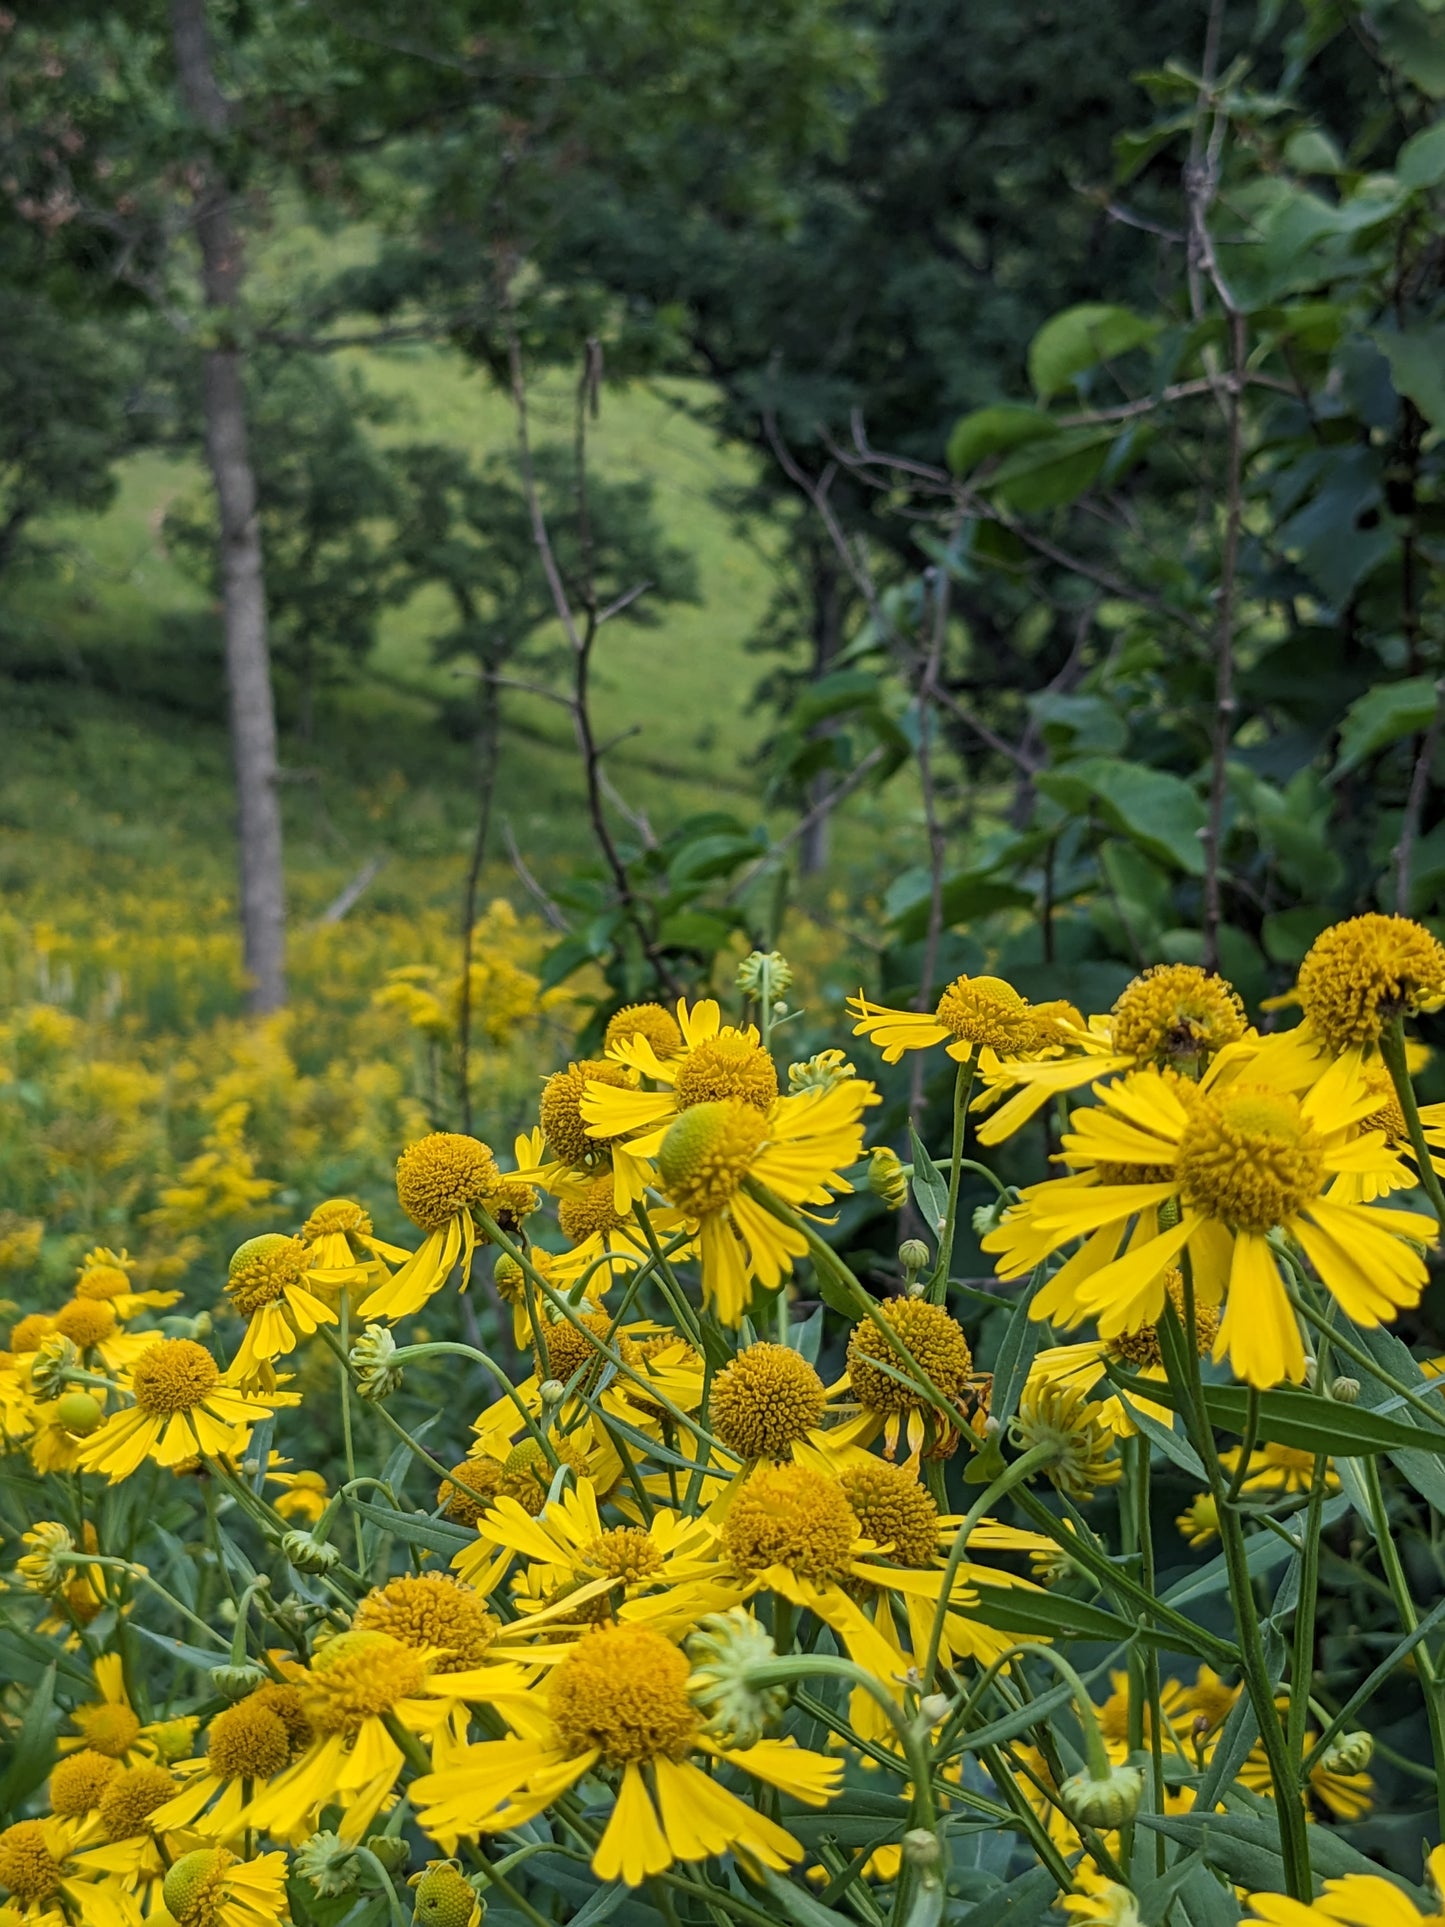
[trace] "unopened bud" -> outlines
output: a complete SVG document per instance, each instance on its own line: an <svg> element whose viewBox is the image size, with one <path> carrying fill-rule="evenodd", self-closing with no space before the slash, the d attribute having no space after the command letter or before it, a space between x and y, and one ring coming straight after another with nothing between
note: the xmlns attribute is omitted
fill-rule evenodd
<svg viewBox="0 0 1445 1927"><path fill-rule="evenodd" d="M339 1563L340 1555L336 1547L303 1530L293 1529L283 1534L280 1543L281 1551L291 1565L300 1572L317 1575L329 1572Z"/></svg>
<svg viewBox="0 0 1445 1927"><path fill-rule="evenodd" d="M925 1828L913 1828L904 1833L901 1844L904 1861L912 1868L924 1872L938 1868L941 1858L940 1844L935 1833Z"/></svg>
<svg viewBox="0 0 1445 1927"><path fill-rule="evenodd" d="M1375 1742L1370 1734L1361 1729L1339 1734L1323 1752L1319 1763L1322 1769L1330 1773L1352 1775L1364 1772L1372 1760Z"/></svg>
<svg viewBox="0 0 1445 1927"><path fill-rule="evenodd" d="M1341 1374L1334 1379L1329 1389L1329 1395L1334 1401L1348 1404L1352 1404L1358 1401L1361 1389L1360 1382L1355 1378Z"/></svg>
<svg viewBox="0 0 1445 1927"><path fill-rule="evenodd" d="M1060 1800L1066 1814L1077 1824L1105 1830L1112 1830L1132 1820L1139 1810L1143 1789L1143 1778L1139 1769L1126 1765L1113 1766L1106 1777L1096 1778L1087 1771L1077 1773L1066 1780L1060 1788Z"/></svg>
<svg viewBox="0 0 1445 1927"><path fill-rule="evenodd" d="M263 1668L252 1662L219 1665L211 1669L209 1677L217 1692L233 1703L243 1698L266 1680L267 1674Z"/></svg>
<svg viewBox="0 0 1445 1927"><path fill-rule="evenodd" d="M924 1270L931 1262L931 1253L927 1244L919 1239L907 1239L898 1248L898 1260L904 1270L910 1277Z"/></svg>

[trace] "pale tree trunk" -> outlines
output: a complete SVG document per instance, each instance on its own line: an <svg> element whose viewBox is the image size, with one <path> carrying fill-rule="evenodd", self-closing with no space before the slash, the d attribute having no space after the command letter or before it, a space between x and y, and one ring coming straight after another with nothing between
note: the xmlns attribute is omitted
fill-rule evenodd
<svg viewBox="0 0 1445 1927"><path fill-rule="evenodd" d="M263 562L255 478L249 454L243 363L229 315L239 303L243 265L228 186L212 159L206 159L196 211L196 235L201 257L204 296L217 342L204 357L205 443L219 510L219 555L231 736L237 796L241 918L250 1007L259 1013L276 1009L285 1002L285 901L276 723L270 669ZM180 87L187 110L213 139L225 135L230 108L215 78L204 0L172 0L173 45Z"/></svg>

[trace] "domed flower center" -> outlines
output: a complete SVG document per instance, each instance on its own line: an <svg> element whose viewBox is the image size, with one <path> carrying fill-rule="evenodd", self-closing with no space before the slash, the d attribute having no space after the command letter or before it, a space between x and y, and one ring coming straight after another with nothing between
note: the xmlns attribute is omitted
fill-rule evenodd
<svg viewBox="0 0 1445 1927"><path fill-rule="evenodd" d="M766 1139L767 1127L763 1114L748 1102L734 1100L700 1103L680 1114L668 1129L658 1152L658 1164L665 1191L676 1207L697 1218L724 1207L738 1191L752 1161Z"/></svg>
<svg viewBox="0 0 1445 1927"><path fill-rule="evenodd" d="M79 1816L97 1807L106 1788L121 1770L118 1761L93 1749L82 1749L58 1762L51 1775L49 1787L50 1810L58 1816Z"/></svg>
<svg viewBox="0 0 1445 1927"><path fill-rule="evenodd" d="M132 1838L144 1832L150 1815L175 1796L179 1788L172 1774L160 1765L144 1763L119 1772L108 1785L100 1801L98 1818L107 1840L112 1843Z"/></svg>
<svg viewBox="0 0 1445 1927"><path fill-rule="evenodd" d="M104 1342L114 1334L118 1322L113 1306L105 1300L87 1300L77 1298L60 1307L54 1315L55 1329L82 1351Z"/></svg>
<svg viewBox="0 0 1445 1927"><path fill-rule="evenodd" d="M629 1089L632 1081L622 1066L609 1060L587 1059L572 1064L548 1078L543 1088L540 1107L540 1122L549 1152L560 1162L573 1167L583 1165L597 1155L602 1141L590 1135L580 1108L588 1082Z"/></svg>
<svg viewBox="0 0 1445 1927"><path fill-rule="evenodd" d="M75 1285L75 1297L83 1299L104 1301L128 1294L132 1289L131 1281L126 1271L115 1265L101 1264L85 1268Z"/></svg>
<svg viewBox="0 0 1445 1927"><path fill-rule="evenodd" d="M291 1742L285 1725L276 1712L246 1699L222 1711L212 1720L206 1740L210 1770L223 1779L240 1778L267 1779L283 1770L291 1759Z"/></svg>
<svg viewBox="0 0 1445 1927"><path fill-rule="evenodd" d="M1243 1035L1247 1024L1243 1003L1231 985L1196 965L1180 963L1154 966L1132 980L1112 1007L1111 1036L1116 1049L1135 1058L1141 1064L1161 1067L1208 1058Z"/></svg>
<svg viewBox="0 0 1445 1927"><path fill-rule="evenodd" d="M240 1246L230 1261L227 1292L236 1314L246 1318L283 1297L286 1290L301 1281L306 1261L306 1248L301 1238L274 1234L264 1234Z"/></svg>
<svg viewBox="0 0 1445 1927"><path fill-rule="evenodd" d="M561 1198L558 1208L559 1222L564 1233L573 1244L579 1244L589 1236L598 1233L605 1234L619 1229L630 1221L630 1212L616 1210L613 1174L610 1169L601 1173L577 1192Z"/></svg>
<svg viewBox="0 0 1445 1927"><path fill-rule="evenodd" d="M132 1373L132 1387L137 1408L150 1417L168 1417L200 1406L220 1382L220 1370L209 1352L197 1342L185 1339L164 1339L151 1346L136 1360Z"/></svg>
<svg viewBox="0 0 1445 1927"><path fill-rule="evenodd" d="M725 1027L717 1036L697 1046L679 1067L675 1087L678 1109L733 1099L766 1114L776 1099L779 1091L776 1068L769 1053L741 1032Z"/></svg>
<svg viewBox="0 0 1445 1927"><path fill-rule="evenodd" d="M82 1734L89 1748L116 1760L126 1753L140 1735L141 1723L129 1705L105 1702L76 1707L71 1714L72 1722Z"/></svg>
<svg viewBox="0 0 1445 1927"><path fill-rule="evenodd" d="M897 1298L884 1301L878 1308L880 1316L890 1325L929 1381L944 1397L956 1403L965 1395L972 1370L972 1353L960 1324L942 1307L920 1298ZM847 1358L850 1382L857 1401L874 1412L891 1414L912 1411L926 1403L921 1394L878 1367L881 1362L896 1370L908 1369L872 1320L856 1324L850 1337Z"/></svg>
<svg viewBox="0 0 1445 1927"><path fill-rule="evenodd" d="M1233 1085L1221 1093L1202 1093L1193 1107L1180 1143L1178 1170L1185 1205L1241 1230L1262 1234L1286 1221L1319 1192L1323 1168L1323 1144L1304 1118L1296 1098L1266 1086Z"/></svg>
<svg viewBox="0 0 1445 1927"><path fill-rule="evenodd" d="M480 1202L501 1176L490 1148L475 1138L461 1134L437 1132L418 1140L403 1151L397 1162L397 1193L400 1206L414 1224L427 1233L441 1228L459 1213Z"/></svg>
<svg viewBox="0 0 1445 1927"><path fill-rule="evenodd" d="M930 1564L938 1546L938 1507L916 1476L900 1467L876 1460L851 1465L840 1474L840 1484L865 1536L873 1540L889 1559L902 1566L921 1568Z"/></svg>
<svg viewBox="0 0 1445 1927"><path fill-rule="evenodd" d="M339 1233L371 1236L374 1225L369 1214L360 1204L348 1199L331 1199L320 1204L304 1223L300 1235L303 1242L309 1245L326 1236Z"/></svg>
<svg viewBox="0 0 1445 1927"><path fill-rule="evenodd" d="M25 1820L0 1831L0 1886L8 1889L12 1897L23 1906L32 1906L58 1894L65 1868L63 1860L54 1859L47 1842L46 1822L39 1820Z"/></svg>
<svg viewBox="0 0 1445 1927"><path fill-rule="evenodd" d="M494 1500L501 1486L503 1474L501 1464L489 1458L463 1460L453 1467L449 1479L442 1482L438 1490L438 1503L442 1505L448 1518L460 1524L475 1527L483 1513Z"/></svg>
<svg viewBox="0 0 1445 1927"><path fill-rule="evenodd" d="M683 1037L675 1018L663 1007L653 1002L624 1007L609 1020L604 1035L604 1050L609 1052L641 1036L648 1043L657 1057L663 1059L673 1056L683 1048Z"/></svg>
<svg viewBox="0 0 1445 1927"><path fill-rule="evenodd" d="M176 1860L166 1875L163 1887L164 1908L181 1927L215 1927L220 1918L227 1872L236 1862L236 1856L225 1848L206 1848L191 1852Z"/></svg>
<svg viewBox="0 0 1445 1927"><path fill-rule="evenodd" d="M796 1350L782 1344L763 1342L744 1348L712 1384L711 1420L718 1439L745 1459L787 1457L790 1447L822 1422L826 1391L816 1371Z"/></svg>
<svg viewBox="0 0 1445 1927"><path fill-rule="evenodd" d="M497 1635L498 1623L472 1588L439 1574L399 1577L363 1598L352 1621L355 1630L381 1632L411 1648L443 1648L446 1658L437 1665L437 1671L463 1671L480 1664Z"/></svg>
<svg viewBox="0 0 1445 1927"><path fill-rule="evenodd" d="M598 1749L612 1765L625 1765L661 1756L676 1760L686 1755L702 1722L685 1689L692 1667L684 1654L660 1633L648 1627L622 1624L602 1626L586 1633L552 1675L547 1702L564 1753L571 1757Z"/></svg>
<svg viewBox="0 0 1445 1927"><path fill-rule="evenodd" d="M1393 1016L1438 1008L1445 999L1445 946L1418 923L1403 917L1370 913L1336 925L1322 933L1305 958L1298 975L1298 993L1307 1019L1333 1052L1377 1043L1383 1023Z"/></svg>
<svg viewBox="0 0 1445 1927"><path fill-rule="evenodd" d="M752 1472L728 1513L722 1529L722 1546L735 1569L753 1575L778 1564L806 1577L825 1579L838 1576L847 1567L860 1526L841 1485L834 1480L801 1465L762 1463Z"/></svg>
<svg viewBox="0 0 1445 1927"><path fill-rule="evenodd" d="M420 1694L425 1686L426 1663L416 1652L382 1631L352 1631L339 1634L319 1649L313 1658L311 1672L300 1687L302 1706L312 1726L320 1733L354 1736L366 1720L392 1710L399 1700Z"/></svg>
<svg viewBox="0 0 1445 1927"><path fill-rule="evenodd" d="M992 976L958 977L945 989L936 1007L935 1017L955 1038L1009 1054L1038 1047L1040 1040L1040 1022L1025 998L1006 981Z"/></svg>

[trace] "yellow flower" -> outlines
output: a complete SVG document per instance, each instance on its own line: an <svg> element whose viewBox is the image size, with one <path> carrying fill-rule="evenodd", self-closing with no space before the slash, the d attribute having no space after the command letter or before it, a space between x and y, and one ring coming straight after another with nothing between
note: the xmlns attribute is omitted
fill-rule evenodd
<svg viewBox="0 0 1445 1927"><path fill-rule="evenodd" d="M511 1737L468 1746L409 1788L423 1827L443 1841L522 1826L597 1764L621 1774L613 1810L590 1865L598 1879L634 1886L680 1859L695 1862L736 1849L769 1867L781 1868L802 1858L802 1849L791 1835L694 1764L694 1755L721 1760L812 1805L824 1806L841 1779L842 1762L767 1738L748 1748L728 1748L706 1737L701 1713L687 1694L691 1665L682 1651L653 1627L609 1624L587 1632L538 1687L493 1691L491 1702L513 1730Z"/></svg>
<svg viewBox="0 0 1445 1927"><path fill-rule="evenodd" d="M749 1185L760 1184L793 1207L829 1203L834 1194L852 1190L840 1172L861 1156L864 1108L879 1101L870 1084L852 1079L827 1090L780 1099L766 1112L741 1097L695 1103L680 1113L656 1142L659 1180L665 1196L698 1229L704 1298L724 1324L736 1326L744 1315L753 1278L767 1289L776 1289L808 1247L803 1234L777 1219L750 1193Z"/></svg>
<svg viewBox="0 0 1445 1927"><path fill-rule="evenodd" d="M1430 1912L1422 1912L1396 1884L1378 1875L1354 1874L1325 1881L1323 1893L1309 1905L1275 1893L1255 1893L1248 1897L1255 1918L1274 1927L1321 1927L1321 1923L1336 1923L1340 1927L1437 1927L1445 1919L1437 1900L1445 1890L1445 1845L1430 1851L1426 1863L1429 1884L1438 1904Z"/></svg>
<svg viewBox="0 0 1445 1927"><path fill-rule="evenodd" d="M1019 1277L1078 1237L1086 1241L1035 1297L1030 1316L1073 1324L1092 1314L1106 1339L1159 1321L1170 1271L1189 1254L1198 1303L1226 1306L1213 1353L1249 1383L1264 1387L1305 1377L1305 1352L1269 1235L1281 1230L1297 1243L1348 1317L1370 1327L1417 1301L1427 1275L1421 1248L1436 1241L1434 1219L1340 1201L1329 1190L1339 1172L1392 1172L1398 1164L1380 1137L1351 1135L1373 1100L1362 1081L1317 1086L1303 1100L1267 1084L1206 1079L1200 1084L1146 1070L1101 1090L1098 1107L1074 1111L1062 1151L1073 1175L1034 1186L983 1241L1003 1277Z"/></svg>
<svg viewBox="0 0 1445 1927"><path fill-rule="evenodd" d="M414 1312L445 1284L454 1267L460 1262L460 1283L465 1288L477 1240L472 1211L501 1180L491 1149L473 1137L436 1131L406 1147L397 1161L397 1194L402 1210L426 1235L421 1246L398 1271L365 1300L359 1309L364 1318L385 1317L393 1321Z"/></svg>
<svg viewBox="0 0 1445 1927"><path fill-rule="evenodd" d="M1028 1058L1059 1050L1070 1038L1078 1015L1062 1000L1034 1006L1003 979L989 976L965 977L957 977L943 992L933 1013L905 1011L871 1002L862 992L849 1000L849 1014L855 1018L853 1035L866 1037L880 1047L885 1062L897 1063L905 1052L944 1044L948 1055L961 1064L969 1064L976 1052L987 1048L1003 1059Z"/></svg>
<svg viewBox="0 0 1445 1927"><path fill-rule="evenodd" d="M175 1466L197 1454L236 1457L244 1453L253 1426L272 1415L277 1402L295 1402L296 1394L268 1394L267 1402L237 1388L202 1345L188 1339L161 1339L150 1345L135 1362L129 1378L134 1405L113 1415L79 1447L79 1462L84 1469L105 1472L113 1484L133 1474L148 1457L163 1466Z"/></svg>
<svg viewBox="0 0 1445 1927"><path fill-rule="evenodd" d="M1186 1070L1198 1075L1223 1052L1231 1051L1248 1036L1242 999L1227 981L1194 965L1177 963L1152 966L1128 984L1106 1018L1091 1018L1087 1029L1070 1029L1067 1053L1034 1063L1016 1058L1002 1062L996 1053L985 1053L979 1064L985 1088L974 1101L974 1111L993 1111L977 1130L980 1143L998 1145L1022 1127L1049 1099L1125 1070L1150 1068Z"/></svg>
<svg viewBox="0 0 1445 1927"><path fill-rule="evenodd" d="M669 1122L700 1104L735 1103L767 1115L780 1094L776 1068L755 1027L722 1026L719 1004L707 998L688 1008L683 999L676 1008L681 1047L669 1057L659 1056L643 1031L613 1045L606 1076L594 1069L579 1100L580 1121L593 1142L604 1141L611 1153L618 1208L643 1194L650 1176L649 1163ZM637 1073L649 1079L654 1089L632 1088ZM633 1075L619 1078L623 1066Z"/></svg>

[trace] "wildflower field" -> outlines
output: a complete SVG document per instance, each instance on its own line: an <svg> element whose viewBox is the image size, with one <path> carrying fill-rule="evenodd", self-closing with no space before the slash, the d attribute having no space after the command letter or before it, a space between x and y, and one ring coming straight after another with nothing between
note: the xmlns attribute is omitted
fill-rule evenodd
<svg viewBox="0 0 1445 1927"><path fill-rule="evenodd" d="M1445 1927L1445 0L1100 0L1083 12L989 0L532 0L24 0L0 7L0 1927Z"/></svg>

